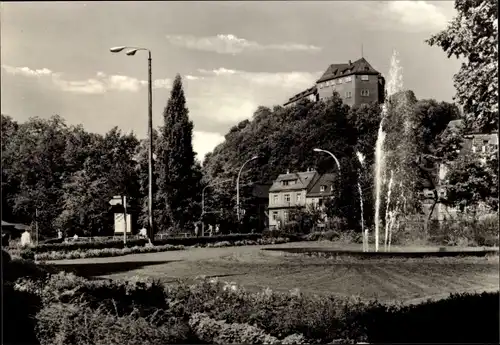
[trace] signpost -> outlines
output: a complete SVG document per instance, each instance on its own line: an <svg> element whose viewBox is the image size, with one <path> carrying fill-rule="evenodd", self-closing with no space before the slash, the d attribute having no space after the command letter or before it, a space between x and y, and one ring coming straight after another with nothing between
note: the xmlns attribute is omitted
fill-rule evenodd
<svg viewBox="0 0 500 345"><path fill-rule="evenodd" d="M127 215L127 197L125 196L114 196L109 202L110 206L123 205L124 210L123 213L123 238L124 244L126 244L127 238L127 232L131 226L131 222L126 220L127 219L129 215ZM118 225L117 227L117 225L121 223L121 220L119 214L115 214L115 232L117 232Z"/></svg>

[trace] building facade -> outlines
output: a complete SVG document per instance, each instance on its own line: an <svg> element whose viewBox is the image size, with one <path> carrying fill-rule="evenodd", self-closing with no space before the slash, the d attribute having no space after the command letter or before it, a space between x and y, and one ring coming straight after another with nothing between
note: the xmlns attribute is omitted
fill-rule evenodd
<svg viewBox="0 0 500 345"><path fill-rule="evenodd" d="M366 59L362 58L353 62L349 61L347 63L330 65L313 87L295 95L286 102L283 106L290 106L296 104L303 99L308 99L312 101L324 100L333 96L333 92L337 92L344 103L351 106L374 102L375 101L382 103L384 102L385 87L385 78L369 64Z"/></svg>
<svg viewBox="0 0 500 345"><path fill-rule="evenodd" d="M280 174L274 182L269 190L269 203L268 207L269 215L269 228L275 228L287 223L290 219L291 211L298 208L305 208L310 205L321 208L325 199L333 196L334 188L335 174L327 174L321 175L314 170L309 169L308 171L292 173Z"/></svg>

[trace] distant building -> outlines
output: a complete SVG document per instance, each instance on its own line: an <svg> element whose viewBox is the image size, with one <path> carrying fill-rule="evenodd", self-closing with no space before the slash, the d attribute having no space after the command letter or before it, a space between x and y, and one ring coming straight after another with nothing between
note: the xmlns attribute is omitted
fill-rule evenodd
<svg viewBox="0 0 500 345"><path fill-rule="evenodd" d="M485 162L487 156L497 151L498 149L498 132L485 133L469 132L464 135L462 145L459 154L461 156L472 154L481 162ZM446 197L446 189L442 185L446 178L448 171L448 165L444 163L440 165L436 174L435 184L438 191L438 195L441 197ZM455 217L458 211L457 209L438 204L434 210L432 217L433 219L442 220ZM424 210L429 211L434 199L434 193L431 185L428 181L424 181L423 196L423 202ZM452 130L458 130L463 129L463 120L453 120L448 124L448 128Z"/></svg>
<svg viewBox="0 0 500 345"><path fill-rule="evenodd" d="M291 106L303 99L308 99L312 101L323 100L333 96L333 90L338 93L345 104L352 106L377 101L383 104L385 91L385 78L369 64L365 58L362 58L353 62L334 64L330 65L314 86L306 90L291 97L283 106Z"/></svg>
<svg viewBox="0 0 500 345"><path fill-rule="evenodd" d="M335 174L325 174L321 175L314 170L309 169L308 171L292 173L280 174L274 182L269 190L269 203L268 207L269 213L269 227L274 228L278 226L280 222L284 224L289 221L290 213L293 209L301 208L305 208L309 205L313 205L322 209L324 200L333 196L334 188Z"/></svg>

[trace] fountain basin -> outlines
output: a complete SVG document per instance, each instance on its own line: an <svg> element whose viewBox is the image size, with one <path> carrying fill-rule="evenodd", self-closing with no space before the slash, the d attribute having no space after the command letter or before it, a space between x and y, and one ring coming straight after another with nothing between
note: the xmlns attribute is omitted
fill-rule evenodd
<svg viewBox="0 0 500 345"><path fill-rule="evenodd" d="M488 255L499 255L499 248L486 248L482 247L474 248L467 248L441 247L427 248L425 249L419 248L415 250L399 248L389 252L380 251L378 252L372 251L364 252L361 250L354 250L334 248L325 248L298 247L294 248L263 248L260 250L271 251L277 251L294 254L313 255L321 254L322 256L331 257L355 257L361 259L403 258L425 258L458 257L484 257Z"/></svg>

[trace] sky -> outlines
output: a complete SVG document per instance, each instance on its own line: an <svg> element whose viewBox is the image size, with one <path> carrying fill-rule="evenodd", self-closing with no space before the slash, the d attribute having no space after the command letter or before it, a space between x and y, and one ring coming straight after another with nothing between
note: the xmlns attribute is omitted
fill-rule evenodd
<svg viewBox="0 0 500 345"><path fill-rule="evenodd" d="M125 133L132 131L142 139L147 133L147 53L141 51L134 56L110 53L109 47L126 45L149 48L152 52L153 90L153 121L155 128L163 123L162 114L168 100L172 81L177 73L182 76L190 119L194 122L193 145L200 160L218 144L222 142L228 130L242 120L250 118L258 106L271 106L283 103L294 94L312 86L330 64L357 60L363 55L373 67L384 75L388 74L390 59L394 49L398 51L403 68L405 88L413 90L419 99L432 98L442 101L451 101L455 92L452 77L460 69L460 61L448 58L440 48L427 46L424 40L443 29L455 14L453 1L329 1L167 2L21 2L1 3L1 112L22 123L34 115L45 119L57 113L71 125L82 124L86 130L103 134L116 125Z"/></svg>

